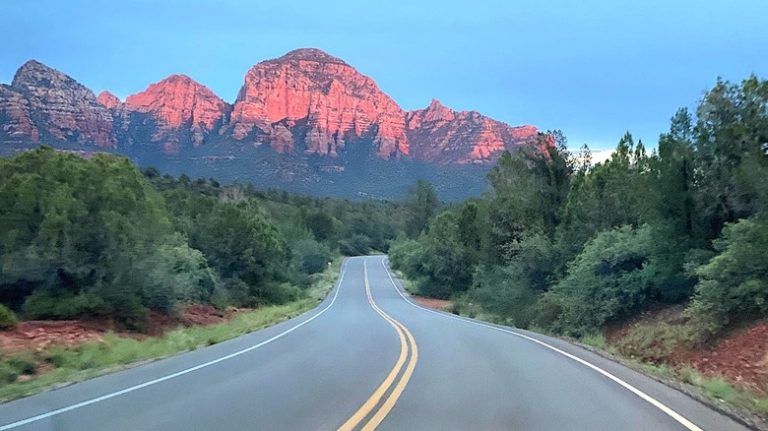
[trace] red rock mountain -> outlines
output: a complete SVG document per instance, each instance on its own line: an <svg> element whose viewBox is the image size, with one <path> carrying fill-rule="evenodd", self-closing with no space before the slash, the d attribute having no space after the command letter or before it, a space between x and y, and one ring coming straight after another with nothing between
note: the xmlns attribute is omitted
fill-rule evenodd
<svg viewBox="0 0 768 431"><path fill-rule="evenodd" d="M406 118L408 138L412 143L414 158L440 163L485 163L493 161L503 150L511 150L514 146L524 142L533 142L539 131L533 126L512 127L502 122L497 121L473 111L458 112L444 106L438 100L433 100L427 109L408 112Z"/></svg>
<svg viewBox="0 0 768 431"><path fill-rule="evenodd" d="M122 104L119 98L113 94L107 91L102 91L97 97L97 101L107 108L110 109L119 108Z"/></svg>
<svg viewBox="0 0 768 431"><path fill-rule="evenodd" d="M111 113L98 102L93 92L66 75L31 59L16 72L11 86L3 85L0 89L0 122L2 129L0 136L5 140L18 143L28 141L38 142L45 141L73 144L89 144L101 148L116 148L117 140L113 131L113 119Z"/></svg>
<svg viewBox="0 0 768 431"><path fill-rule="evenodd" d="M247 72L241 89L233 104L228 104L203 85L184 75L173 75L122 101L106 90L96 97L93 92L65 74L35 61L29 61L19 69L10 85L0 85L0 154L10 154L43 143L70 150L99 151L107 150L127 154L140 163L163 166L170 162L177 168L203 162L199 170L206 176L225 176L230 172L225 164L252 163L232 177L247 180L255 175L306 182L308 188L327 176L351 172L376 174L371 181L386 183L390 177L406 178L409 174L397 169L424 169L427 165L436 167L435 176L447 172L446 166L490 166L503 151L540 141L540 135L534 126L514 127L472 111L456 112L435 100L425 109L406 112L371 79L340 59L316 49L297 49L277 58L258 63ZM383 165L379 163L393 160L408 163ZM483 173L473 174L482 184Z"/></svg>
<svg viewBox="0 0 768 431"><path fill-rule="evenodd" d="M176 152L185 139L191 140L194 146L201 145L207 136L221 125L221 120L229 110L229 106L206 87L184 75L173 75L159 82L151 84L145 91L127 97L124 106L125 111L147 114L155 121L155 126L150 138L152 142L162 143L169 152Z"/></svg>
<svg viewBox="0 0 768 431"><path fill-rule="evenodd" d="M255 127L265 131L273 148L279 152L290 152L296 149L292 137L284 131L300 122L306 123L306 131L300 136L305 142L304 153L337 156L348 139L369 136L373 141L379 156L386 159L398 155L408 155L409 149L404 126L405 113L392 99L381 91L373 80L361 74L342 60L316 49L298 49L279 58L259 63L249 70L235 103L231 120L232 138L244 141Z"/></svg>

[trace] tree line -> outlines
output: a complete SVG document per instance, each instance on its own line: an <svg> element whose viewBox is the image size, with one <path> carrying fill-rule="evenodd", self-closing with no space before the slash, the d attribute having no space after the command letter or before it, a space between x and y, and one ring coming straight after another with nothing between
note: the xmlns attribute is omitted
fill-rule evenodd
<svg viewBox="0 0 768 431"><path fill-rule="evenodd" d="M704 95L693 115L682 108L671 119L669 131L660 136L657 149L650 152L627 132L607 162L593 163L587 146L573 153L567 149L565 137L558 132L540 136L540 144L504 154L487 176L493 192L440 212L415 235L398 239L390 249L391 264L415 281L418 291L425 295L455 299L456 307L479 307L518 327L541 329L578 336L592 333L610 324L663 304L686 303L686 315L701 337L711 336L734 322L768 317L768 82L752 76L737 85L721 80Z"/></svg>
<svg viewBox="0 0 768 431"><path fill-rule="evenodd" d="M175 315L187 303L211 304L221 308L229 306L250 307L287 302L301 297L313 274L323 271L338 254L356 255L386 250L390 241L404 233L406 207L386 201L353 202L348 200L315 198L239 185L222 186L215 180L164 176L152 167L141 172L126 158L101 153L85 158L43 147L0 161L0 314L5 322L13 319L12 312L25 319L56 319L87 318L110 319L127 328L145 329L149 311Z"/></svg>

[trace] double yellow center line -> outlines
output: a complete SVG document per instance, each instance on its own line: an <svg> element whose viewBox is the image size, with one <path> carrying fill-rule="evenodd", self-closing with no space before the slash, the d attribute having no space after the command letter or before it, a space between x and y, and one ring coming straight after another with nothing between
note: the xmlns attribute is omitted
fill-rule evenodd
<svg viewBox="0 0 768 431"><path fill-rule="evenodd" d="M399 357L391 371L371 396L339 429L339 431L349 431L357 429L364 431L374 430L384 419L394 406L405 388L412 375L418 360L418 348L413 336L406 327L383 311L375 302L372 296L368 278L367 259L364 259L364 282L368 301L372 308L395 329L399 338L401 348ZM400 373L405 365L405 372ZM364 424L365 419L369 419Z"/></svg>

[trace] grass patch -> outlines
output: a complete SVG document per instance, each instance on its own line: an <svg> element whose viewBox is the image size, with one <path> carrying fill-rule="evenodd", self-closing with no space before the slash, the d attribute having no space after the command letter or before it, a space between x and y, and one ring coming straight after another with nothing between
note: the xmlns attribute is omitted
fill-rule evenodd
<svg viewBox="0 0 768 431"><path fill-rule="evenodd" d="M405 291L412 295L418 295L418 289L416 283L409 279L399 270L393 270L395 277L400 280Z"/></svg>
<svg viewBox="0 0 768 431"><path fill-rule="evenodd" d="M711 378L703 375L696 370L690 367L684 367L677 370L676 375L680 380L693 386L701 388L705 395L713 400L720 401L764 415L768 413L768 397L733 385L721 378Z"/></svg>
<svg viewBox="0 0 768 431"><path fill-rule="evenodd" d="M586 334L579 338L579 342L586 345L600 349L606 349L606 341L604 335L600 333L595 333L591 334Z"/></svg>
<svg viewBox="0 0 768 431"><path fill-rule="evenodd" d="M642 324L633 326L624 337L617 341L615 346L618 352L624 356L654 363L662 361L668 358L670 354L681 348L687 349L694 347L699 340L699 333L693 326L685 324L670 324L663 321L651 324Z"/></svg>
<svg viewBox="0 0 768 431"><path fill-rule="evenodd" d="M313 275L312 284L302 299L281 305L266 306L253 311L240 314L228 322L219 324L175 329L160 336L138 340L109 333L99 342L82 344L74 347L54 346L40 352L23 352L3 356L0 362L0 401L6 401L30 395L61 384L80 381L110 372L135 363L161 358L211 345L246 334L294 317L315 307L325 297L335 284L341 262L340 258L323 273ZM54 370L36 376L37 364L46 364ZM25 382L17 378L22 375L30 376Z"/></svg>

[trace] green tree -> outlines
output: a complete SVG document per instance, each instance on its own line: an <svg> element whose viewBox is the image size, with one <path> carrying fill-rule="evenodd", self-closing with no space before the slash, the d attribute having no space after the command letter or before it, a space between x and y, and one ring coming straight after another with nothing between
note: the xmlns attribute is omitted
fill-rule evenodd
<svg viewBox="0 0 768 431"><path fill-rule="evenodd" d="M0 160L0 266L0 301L17 308L34 292L38 301L58 303L62 312L70 311L75 315L101 312L141 320L144 312L140 290L126 289L117 296L115 288L143 257L173 237L173 225L162 198L127 159L99 154L88 160L43 147L7 160ZM58 317L68 317L60 312Z"/></svg>
<svg viewBox="0 0 768 431"><path fill-rule="evenodd" d="M323 212L318 211L310 214L306 217L305 222L308 227L318 241L327 241L333 239L336 234L335 222L334 218Z"/></svg>
<svg viewBox="0 0 768 431"><path fill-rule="evenodd" d="M452 212L446 211L437 216L430 224L428 232L423 237L424 249L421 264L424 275L419 285L419 290L426 295L442 298L446 298L457 292L465 291L470 286L472 267L468 265L467 257L460 241L456 217Z"/></svg>
<svg viewBox="0 0 768 431"><path fill-rule="evenodd" d="M704 331L711 333L715 332L735 320L741 319L760 318L768 316L768 252L768 221L759 219L743 219L736 223L726 225L721 238L715 241L716 256L696 270L699 280L693 300L687 311Z"/></svg>
<svg viewBox="0 0 768 431"><path fill-rule="evenodd" d="M758 180L766 178L766 160L761 148L762 143L768 141L768 82L752 76L737 86L721 80L706 95L697 110L698 120L695 127L695 149L697 158L696 173L697 192L696 197L697 207L703 218L707 240L718 237L724 225L753 215L765 207L764 199L766 186Z"/></svg>
<svg viewBox="0 0 768 431"><path fill-rule="evenodd" d="M437 195L432 184L424 180L418 180L416 184L409 189L405 204L406 217L405 226L405 230L407 235L412 238L416 237L428 227L429 222L436 213L439 203Z"/></svg>
<svg viewBox="0 0 768 431"><path fill-rule="evenodd" d="M553 236L556 227L560 222L562 207L566 201L574 165L566 146L565 139L558 131L551 134L539 135L539 144L522 147L511 153L504 153L488 175L488 179L495 192L489 204L489 257L498 263L503 253L501 249L508 243L519 239L524 231L531 230Z"/></svg>

